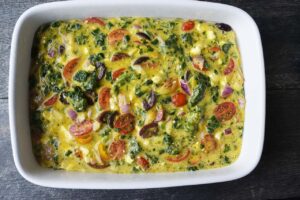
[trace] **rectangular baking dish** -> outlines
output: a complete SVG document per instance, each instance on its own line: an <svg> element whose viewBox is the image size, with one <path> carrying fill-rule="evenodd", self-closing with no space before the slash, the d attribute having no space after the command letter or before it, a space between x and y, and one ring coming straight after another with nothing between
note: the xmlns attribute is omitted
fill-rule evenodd
<svg viewBox="0 0 300 200"><path fill-rule="evenodd" d="M114 1L72 1L48 3L33 7L24 12L16 23L12 39L10 61L9 88L9 114L12 146L14 161L19 173L27 180L35 184L43 186L61 188L108 189L119 189L152 188L177 186L212 183L233 180L245 176L255 168L261 156L263 146L265 118L265 75L263 55L260 35L256 24L248 14L239 8L222 4L191 1L174 1L170 3L166 1L141 1L137 0L127 1ZM41 24L56 20L79 18L86 18L91 16L107 17L130 16L159 17L166 18L192 18L225 23L229 24L236 32L242 59L245 82L246 110L242 149L238 160L229 166L221 168L188 172L145 174L111 174L70 172L48 169L40 167L33 156L28 115L28 77L31 57L30 55L34 33Z"/></svg>

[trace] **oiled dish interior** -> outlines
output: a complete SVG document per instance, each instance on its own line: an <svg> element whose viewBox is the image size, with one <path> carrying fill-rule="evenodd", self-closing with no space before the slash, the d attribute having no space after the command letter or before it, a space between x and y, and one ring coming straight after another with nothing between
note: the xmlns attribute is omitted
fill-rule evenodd
<svg viewBox="0 0 300 200"><path fill-rule="evenodd" d="M32 51L32 66L29 80L31 132L34 152L38 162L45 167L68 170L118 173L169 172L215 168L228 165L237 159L241 149L245 106L243 79L240 56L234 31L228 24L206 22L198 20L145 18L139 17L105 18L93 17L81 20L57 21L41 26L36 33Z"/></svg>

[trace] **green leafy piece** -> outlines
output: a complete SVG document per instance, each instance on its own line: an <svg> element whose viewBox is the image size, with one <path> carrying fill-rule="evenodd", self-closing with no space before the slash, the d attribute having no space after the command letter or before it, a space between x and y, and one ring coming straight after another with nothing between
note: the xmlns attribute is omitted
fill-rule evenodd
<svg viewBox="0 0 300 200"><path fill-rule="evenodd" d="M210 83L210 78L207 76L199 72L200 73L196 73L195 75L195 79L197 82L197 83L202 85L206 87L210 87L211 86Z"/></svg>
<svg viewBox="0 0 300 200"><path fill-rule="evenodd" d="M191 45L193 44L193 39L191 33L186 33L182 35L182 40L187 43Z"/></svg>
<svg viewBox="0 0 300 200"><path fill-rule="evenodd" d="M147 158L149 159L152 165L158 163L158 159L159 160L157 156L151 155L146 153Z"/></svg>
<svg viewBox="0 0 300 200"><path fill-rule="evenodd" d="M167 147L165 150L165 152L171 155L176 155L180 153L179 149L177 148L179 147L177 147L173 144L168 146Z"/></svg>
<svg viewBox="0 0 300 200"><path fill-rule="evenodd" d="M198 167L196 166L191 166L187 167L187 170L190 171L197 171L198 169Z"/></svg>
<svg viewBox="0 0 300 200"><path fill-rule="evenodd" d="M85 35L81 35L83 34L80 35L75 38L75 40L78 45L82 45L86 44L88 37Z"/></svg>
<svg viewBox="0 0 300 200"><path fill-rule="evenodd" d="M212 86L210 91L211 91L212 100L216 103L217 103L219 96L219 87L217 86L213 87Z"/></svg>
<svg viewBox="0 0 300 200"><path fill-rule="evenodd" d="M231 43L226 43L222 46L222 49L225 53L229 53L228 52L233 44Z"/></svg>
<svg viewBox="0 0 300 200"><path fill-rule="evenodd" d="M65 152L65 156L67 156L67 157L73 153L71 152L73 151L69 150Z"/></svg>
<svg viewBox="0 0 300 200"><path fill-rule="evenodd" d="M173 142L173 137L170 135L166 133L165 132L163 139L163 143L167 145L171 145Z"/></svg>
<svg viewBox="0 0 300 200"><path fill-rule="evenodd" d="M104 33L100 32L100 29L98 28L94 30L90 33L94 36L94 37L96 45L104 47L105 46L106 36Z"/></svg>
<svg viewBox="0 0 300 200"><path fill-rule="evenodd" d="M67 31L68 32L69 32L81 29L82 25L78 23L72 23L68 25L66 29Z"/></svg>
<svg viewBox="0 0 300 200"><path fill-rule="evenodd" d="M231 150L230 145L226 144L225 143L224 150L223 152L226 153L230 151Z"/></svg>
<svg viewBox="0 0 300 200"><path fill-rule="evenodd" d="M173 128L178 129L182 128L183 123L182 120L181 120L176 116L173 121Z"/></svg>
<svg viewBox="0 0 300 200"><path fill-rule="evenodd" d="M51 65L50 65L46 63L45 63L41 65L40 71L40 75L41 77L45 77L45 76L53 71Z"/></svg>
<svg viewBox="0 0 300 200"><path fill-rule="evenodd" d="M203 85L201 84L199 85L193 90L192 95L189 101L192 107L193 106L194 106L198 104L204 97L206 87Z"/></svg>
<svg viewBox="0 0 300 200"><path fill-rule="evenodd" d="M130 144L129 150L131 158L135 158L138 154L139 153L140 153L142 149L141 147L135 139L131 139L130 142L129 146Z"/></svg>
<svg viewBox="0 0 300 200"><path fill-rule="evenodd" d="M70 98L70 102L76 111L80 112L85 110L87 107L87 98L86 100L84 92L81 89L80 87L75 87L73 91L69 92L68 93L68 97Z"/></svg>
<svg viewBox="0 0 300 200"><path fill-rule="evenodd" d="M88 79L84 82L83 83L83 88L86 90L94 90L97 86L98 88L99 83L97 78L97 74L95 70L94 73L93 71L90 75L89 73Z"/></svg>
<svg viewBox="0 0 300 200"><path fill-rule="evenodd" d="M102 61L104 58L104 54L102 53L97 53L99 54L94 54L89 57L89 60L92 65L96 66L96 63Z"/></svg>
<svg viewBox="0 0 300 200"><path fill-rule="evenodd" d="M89 73L85 71L81 70L77 72L73 78L75 81L82 82L86 81L88 79Z"/></svg>
<svg viewBox="0 0 300 200"><path fill-rule="evenodd" d="M219 128L221 124L220 123L215 116L212 116L208 121L207 127L207 131L210 133L213 133L215 129Z"/></svg>

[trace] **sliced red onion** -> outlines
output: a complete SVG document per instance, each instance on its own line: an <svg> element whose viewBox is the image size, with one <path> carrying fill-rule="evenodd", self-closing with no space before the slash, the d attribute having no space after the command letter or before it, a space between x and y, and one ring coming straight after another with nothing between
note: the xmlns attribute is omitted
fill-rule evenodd
<svg viewBox="0 0 300 200"><path fill-rule="evenodd" d="M118 98L119 102L119 106L122 113L129 113L130 111L130 105L127 101L125 95L121 94L119 94Z"/></svg>
<svg viewBox="0 0 300 200"><path fill-rule="evenodd" d="M224 134L227 135L232 133L232 132L231 128L228 128L224 130Z"/></svg>
<svg viewBox="0 0 300 200"><path fill-rule="evenodd" d="M188 83L183 80L180 80L180 84L182 89L186 94L191 95L190 89Z"/></svg>
<svg viewBox="0 0 300 200"><path fill-rule="evenodd" d="M153 90L151 90L149 99L148 101L144 100L143 102L143 106L146 111L150 109L155 105L156 101L156 95Z"/></svg>
<svg viewBox="0 0 300 200"><path fill-rule="evenodd" d="M229 86L228 85L226 86L225 87L222 93L222 97L226 98L226 97L230 96L233 92L233 89Z"/></svg>
<svg viewBox="0 0 300 200"><path fill-rule="evenodd" d="M73 121L76 120L77 116L77 114L74 110L70 109L69 111L68 109L68 114L69 116Z"/></svg>
<svg viewBox="0 0 300 200"><path fill-rule="evenodd" d="M49 57L53 58L55 55L55 51L51 48L50 50L49 48L48 55Z"/></svg>
<svg viewBox="0 0 300 200"><path fill-rule="evenodd" d="M158 110L157 113L156 117L154 121L154 122L158 122L163 120L164 116L164 111L162 108Z"/></svg>
<svg viewBox="0 0 300 200"><path fill-rule="evenodd" d="M245 105L245 100L241 98L240 99L239 97L238 102L241 108L243 108Z"/></svg>
<svg viewBox="0 0 300 200"><path fill-rule="evenodd" d="M64 45L60 45L58 49L59 54L63 54L65 50L65 46Z"/></svg>
<svg viewBox="0 0 300 200"><path fill-rule="evenodd" d="M141 29L142 27L140 25L136 24L132 26L136 29Z"/></svg>

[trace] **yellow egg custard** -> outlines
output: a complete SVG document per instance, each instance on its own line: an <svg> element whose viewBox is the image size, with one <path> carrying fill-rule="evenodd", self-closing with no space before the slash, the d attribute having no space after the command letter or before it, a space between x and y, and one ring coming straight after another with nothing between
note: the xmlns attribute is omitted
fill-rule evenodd
<svg viewBox="0 0 300 200"><path fill-rule="evenodd" d="M82 20L57 21L41 26L36 33L32 50L32 65L30 75L30 118L33 148L37 160L42 166L58 169L89 172L112 173L169 172L215 168L228 165L237 159L241 150L244 119L244 82L239 51L234 31L229 25L198 20L148 18L138 17L104 18L93 17Z"/></svg>

